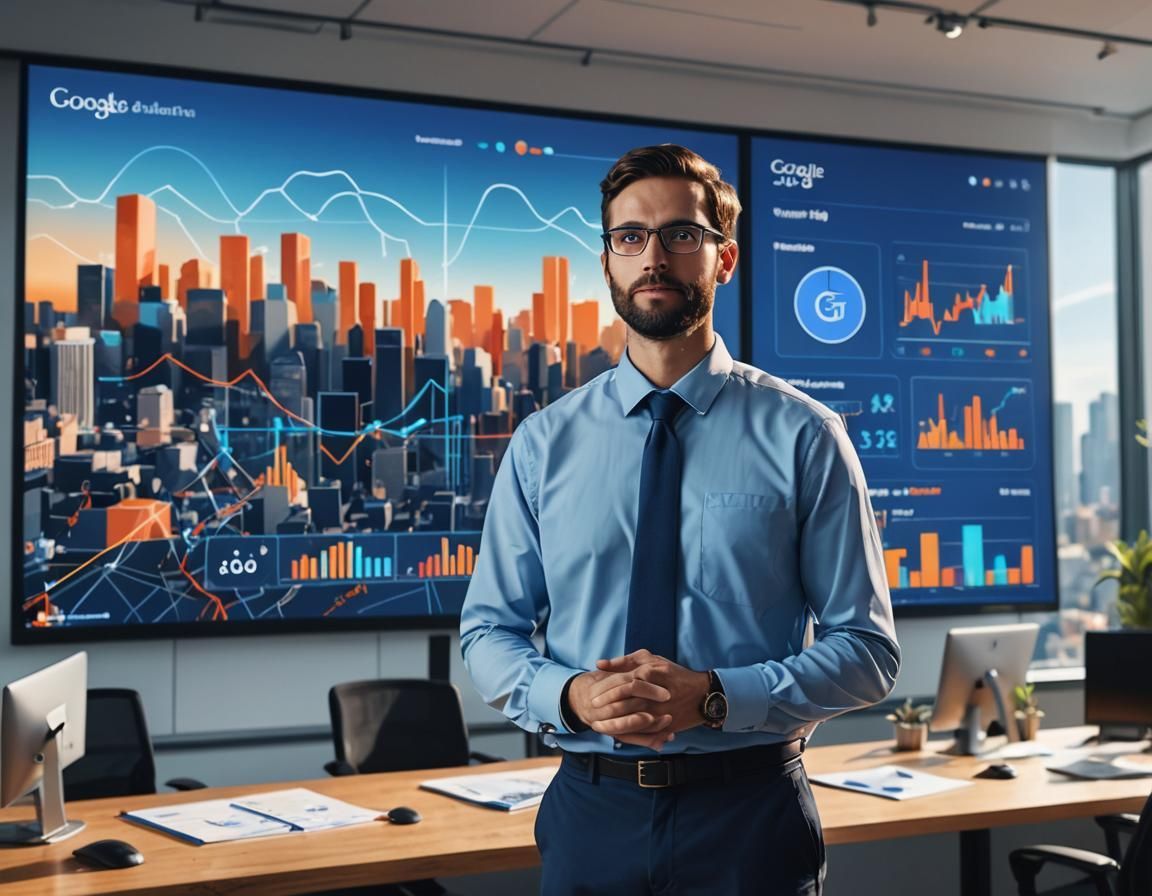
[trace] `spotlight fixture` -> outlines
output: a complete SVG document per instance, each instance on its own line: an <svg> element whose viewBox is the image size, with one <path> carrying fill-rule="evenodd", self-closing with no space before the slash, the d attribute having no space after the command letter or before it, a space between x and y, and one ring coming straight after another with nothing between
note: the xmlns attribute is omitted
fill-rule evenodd
<svg viewBox="0 0 1152 896"><path fill-rule="evenodd" d="M867 15L866 22L868 27L874 27L877 23L877 18L875 6L874 4L867 4Z"/></svg>
<svg viewBox="0 0 1152 896"><path fill-rule="evenodd" d="M955 14L940 13L932 17L935 21L936 27L947 39L956 39L962 34L967 21L966 17Z"/></svg>
<svg viewBox="0 0 1152 896"><path fill-rule="evenodd" d="M1097 60L1103 60L1117 53L1119 48L1111 41L1105 41L1101 48L1097 53Z"/></svg>

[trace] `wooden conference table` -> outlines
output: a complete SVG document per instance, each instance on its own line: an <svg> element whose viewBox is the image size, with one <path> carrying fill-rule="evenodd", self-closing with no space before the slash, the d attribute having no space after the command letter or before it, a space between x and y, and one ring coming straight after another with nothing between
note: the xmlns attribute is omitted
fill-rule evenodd
<svg viewBox="0 0 1152 896"><path fill-rule="evenodd" d="M534 809L508 815L417 789L421 780L455 773L441 769L194 791L71 803L68 817L87 821L87 828L72 839L48 846L0 850L0 891L6 896L80 896L84 894L254 894L281 896L339 887L516 869L536 865L539 860L533 837ZM1046 771L1042 757L1011 760L1020 773L1015 780L973 779L974 786L913 800L893 801L826 787L814 786L827 844L855 843L934 833L961 833L962 892L975 896L988 890L989 828L1140 810L1152 786L1152 779L1079 781ZM286 786L304 786L350 802L383 810L399 804L415 807L425 819L417 825L370 824L326 832L300 833L198 847L116 818L120 810L238 796L279 789ZM966 780L989 763L984 758L941 755L944 741L918 753L893 753L887 741L811 748L804 757L809 772L857 770L890 763ZM82 867L70 854L77 846L102 838L127 839L146 856L143 866L98 872ZM1041 740L1056 749L1079 745L1095 728L1069 728L1042 732ZM555 764L555 759L532 759L482 767L485 772ZM27 817L30 806L0 811L0 822Z"/></svg>

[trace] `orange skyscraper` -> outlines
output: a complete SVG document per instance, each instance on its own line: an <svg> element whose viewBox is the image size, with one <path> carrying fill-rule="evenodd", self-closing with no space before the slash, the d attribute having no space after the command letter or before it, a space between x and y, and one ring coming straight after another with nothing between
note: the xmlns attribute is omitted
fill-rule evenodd
<svg viewBox="0 0 1152 896"><path fill-rule="evenodd" d="M250 303L252 296L250 286L250 239L244 235L221 235L220 240L220 253L221 287L225 294L228 319L239 321L239 333L244 336L250 332Z"/></svg>
<svg viewBox="0 0 1152 896"><path fill-rule="evenodd" d="M493 376L498 377L502 374L502 362L505 343L503 313L495 310L491 316L491 322L488 329L488 338L487 347L491 356Z"/></svg>
<svg viewBox="0 0 1152 896"><path fill-rule="evenodd" d="M251 297L261 299L266 298L266 285L264 259L263 255L257 254L250 257L249 265L249 286Z"/></svg>
<svg viewBox="0 0 1152 896"><path fill-rule="evenodd" d="M310 237L299 233L282 233L281 238L281 277L288 299L295 302L298 322L310 324L313 320L311 298Z"/></svg>
<svg viewBox="0 0 1152 896"><path fill-rule="evenodd" d="M598 345L600 328L599 323L599 303L595 300L584 301L571 306L572 328L572 338L577 344L582 354L592 351Z"/></svg>
<svg viewBox="0 0 1152 896"><path fill-rule="evenodd" d="M153 285L156 272L156 205L151 199L140 194L131 194L116 197L115 296L113 316L125 328L134 325L139 319L139 289L144 286Z"/></svg>
<svg viewBox="0 0 1152 896"><path fill-rule="evenodd" d="M554 321L555 315L551 313L548 304L548 298L545 292L534 292L532 298L531 324L532 322L531 337L532 341L537 342L551 344L555 341L554 336Z"/></svg>
<svg viewBox="0 0 1152 896"><path fill-rule="evenodd" d="M425 336L425 282L421 279L417 279L414 284L413 303L413 322L416 335Z"/></svg>
<svg viewBox="0 0 1152 896"><path fill-rule="evenodd" d="M159 264L157 267L156 285L161 289L161 296L165 299L169 299L173 297L171 293L170 266L166 264Z"/></svg>
<svg viewBox="0 0 1152 896"><path fill-rule="evenodd" d="M359 308L359 319L363 333L364 352L367 357L374 357L374 345L375 329L377 325L376 316L377 295L375 283L361 283L358 290Z"/></svg>
<svg viewBox="0 0 1152 896"><path fill-rule="evenodd" d="M469 348L473 346L474 330L472 304L461 299L452 299L447 302L450 310L451 339L460 341L463 348Z"/></svg>
<svg viewBox="0 0 1152 896"><path fill-rule="evenodd" d="M569 300L568 294L569 274L569 260L564 256L545 256L543 260L543 290L545 298L544 304L546 312L550 317L546 325L549 336L548 343L560 342L562 348L567 341L569 329L568 324Z"/></svg>
<svg viewBox="0 0 1152 896"><path fill-rule="evenodd" d="M404 346L413 346L416 333L415 321L417 284L419 277L419 268L415 259L407 258L400 261L400 277L399 320L393 314L393 326L402 328L404 332Z"/></svg>
<svg viewBox="0 0 1152 896"><path fill-rule="evenodd" d="M473 298L475 331L473 338L473 344L479 346L488 346L488 333L490 328L494 306L494 290L492 286L486 285L475 285Z"/></svg>
<svg viewBox="0 0 1152 896"><path fill-rule="evenodd" d="M359 322L359 311L357 306L358 294L358 270L357 263L353 261L339 261L339 273L338 290L340 309L340 326L336 336L336 344L347 344L347 331Z"/></svg>

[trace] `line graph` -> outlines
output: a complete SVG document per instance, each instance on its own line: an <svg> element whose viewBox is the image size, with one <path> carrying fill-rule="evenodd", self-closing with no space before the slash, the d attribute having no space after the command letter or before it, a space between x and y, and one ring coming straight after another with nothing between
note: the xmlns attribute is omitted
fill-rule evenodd
<svg viewBox="0 0 1152 896"><path fill-rule="evenodd" d="M349 172L339 169L321 171L302 169L291 172L276 186L264 188L245 206L241 206L229 195L210 168L196 155L178 146L158 145L143 149L127 160L96 195L81 196L56 174L28 174L28 183L44 182L54 184L72 199L69 203L54 203L32 195L28 200L54 210L74 208L78 205L93 205L112 210L108 197L133 164L151 153L172 152L189 159L206 175L232 213L231 219L214 215L169 182L144 193L152 199L166 192L177 198L205 221L227 226L240 233L243 225L268 197L280 196L307 221L321 224L323 213L340 198L355 198L364 216L363 221L375 231L380 241L381 257L388 257L387 244L390 240L402 245L404 258L413 256L410 241L387 231L378 222L365 202L365 197L387 203L419 227L443 229L445 236L443 268L451 268L463 252L473 230L488 229L500 232L528 233L553 230L568 238L588 254L598 255L600 250L598 237L600 221L590 220L577 206L569 205L549 216L539 211L523 189L512 183L499 182L490 184L484 189L465 223L453 223L445 217L440 221L429 220L417 214L403 202L385 193L363 188ZM521 200L529 215L538 222L539 227L486 226L477 223L491 196L504 190ZM339 178L347 182L351 189L332 191L317 209L310 211L297 202L288 190L294 181L303 178ZM188 229L182 214L159 203L157 208L174 219L202 259L210 258ZM556 222L570 213L590 234L583 236ZM463 230L454 249L447 248L447 234L453 227ZM79 252L61 246L79 257Z"/></svg>

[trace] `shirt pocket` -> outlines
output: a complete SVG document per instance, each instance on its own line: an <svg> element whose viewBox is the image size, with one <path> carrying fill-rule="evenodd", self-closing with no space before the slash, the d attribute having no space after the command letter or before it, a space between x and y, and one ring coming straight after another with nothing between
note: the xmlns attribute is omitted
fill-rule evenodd
<svg viewBox="0 0 1152 896"><path fill-rule="evenodd" d="M788 578L783 571L794 566L793 531L790 512L785 502L778 496L729 492L706 492L701 519L699 590L708 598L720 602L763 608Z"/></svg>

